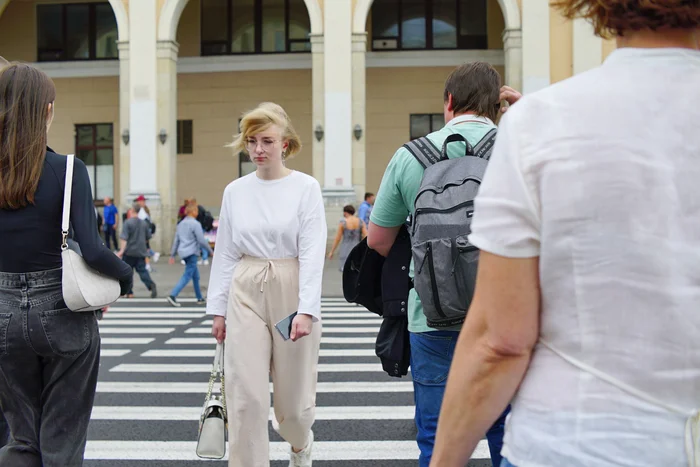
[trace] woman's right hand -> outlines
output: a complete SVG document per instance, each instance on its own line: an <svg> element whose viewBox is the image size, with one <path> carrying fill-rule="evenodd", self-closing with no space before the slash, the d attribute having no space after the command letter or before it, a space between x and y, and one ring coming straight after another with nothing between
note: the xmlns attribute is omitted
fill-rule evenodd
<svg viewBox="0 0 700 467"><path fill-rule="evenodd" d="M215 316L213 320L212 330L212 334L216 339L218 343L223 343L225 339L226 335L226 327L225 318L222 316Z"/></svg>

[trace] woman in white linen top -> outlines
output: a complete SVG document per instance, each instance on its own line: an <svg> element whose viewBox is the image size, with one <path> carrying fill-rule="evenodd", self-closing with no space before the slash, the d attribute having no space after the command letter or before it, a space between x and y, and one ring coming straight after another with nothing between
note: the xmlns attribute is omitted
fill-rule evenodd
<svg viewBox="0 0 700 467"><path fill-rule="evenodd" d="M700 459L700 237L700 3L696 0L563 0L565 13L571 17L586 12L598 31L612 31L619 45L602 66L522 98L502 119L493 156L477 199L470 241L482 250L475 294L455 355L442 409L432 466L463 467L485 431L514 397L504 439L504 466L529 467L699 467Z"/></svg>
<svg viewBox="0 0 700 467"><path fill-rule="evenodd" d="M270 405L269 379L271 374L274 391L274 408L273 427L290 445L290 467L310 467L313 438L311 427L314 422L318 356L321 336L321 291L327 235L324 206L319 183L312 177L285 167L285 160L300 151L301 143L286 113L278 104L264 103L241 118L241 131L232 145L235 152L246 149L257 167L256 171L229 184L224 191L208 294L207 314L214 315L212 333L220 343L225 340L226 399L229 418L229 467L269 467L268 421ZM285 340L274 325L296 312L289 339Z"/></svg>

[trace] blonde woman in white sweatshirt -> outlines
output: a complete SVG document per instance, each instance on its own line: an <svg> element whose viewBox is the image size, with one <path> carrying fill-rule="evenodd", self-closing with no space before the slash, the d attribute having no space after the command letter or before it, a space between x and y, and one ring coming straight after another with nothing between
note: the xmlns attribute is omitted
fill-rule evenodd
<svg viewBox="0 0 700 467"><path fill-rule="evenodd" d="M256 171L229 184L224 192L208 294L207 313L215 316L212 331L218 342L225 342L226 393L229 418L229 467L269 467L268 423L270 402L269 379L271 374L274 388L274 408L273 427L290 445L290 467L307 467L311 466L318 358L321 333L320 303L327 230L323 200L319 183L311 176L286 168L285 160L299 152L301 143L285 111L274 103L264 103L242 117L239 134L231 145L236 153L245 149L257 167ZM275 327L276 323L295 312L289 340L285 341Z"/></svg>

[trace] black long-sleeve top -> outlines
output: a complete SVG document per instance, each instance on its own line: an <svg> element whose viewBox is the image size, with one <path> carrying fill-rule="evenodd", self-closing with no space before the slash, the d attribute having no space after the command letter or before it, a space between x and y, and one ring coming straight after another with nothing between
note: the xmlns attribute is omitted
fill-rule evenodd
<svg viewBox="0 0 700 467"><path fill-rule="evenodd" d="M62 240L61 225L66 171L66 157L56 154L48 147L46 157L35 196L35 203L17 210L0 209L0 271L12 273L34 272L62 268L61 247ZM72 237L79 245L82 256L90 267L108 276L118 279L122 285L122 292L132 280L132 269L104 245L97 228L96 213L93 202L92 191L87 169L84 163L76 157L74 167L70 220Z"/></svg>

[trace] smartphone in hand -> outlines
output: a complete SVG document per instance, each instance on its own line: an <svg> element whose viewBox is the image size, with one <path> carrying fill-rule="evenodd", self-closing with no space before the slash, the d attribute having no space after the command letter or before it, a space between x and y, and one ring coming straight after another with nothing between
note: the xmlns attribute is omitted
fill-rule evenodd
<svg viewBox="0 0 700 467"><path fill-rule="evenodd" d="M298 312L295 312L275 324L275 327L281 335L285 341L289 340L291 337L292 323Z"/></svg>

